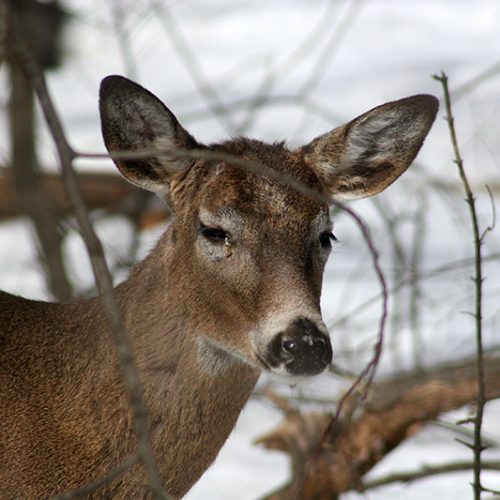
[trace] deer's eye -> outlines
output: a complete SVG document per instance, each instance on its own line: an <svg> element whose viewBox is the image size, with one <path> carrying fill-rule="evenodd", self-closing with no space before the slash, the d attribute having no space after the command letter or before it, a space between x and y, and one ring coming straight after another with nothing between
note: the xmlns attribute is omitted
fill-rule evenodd
<svg viewBox="0 0 500 500"><path fill-rule="evenodd" d="M333 241L338 241L335 235L331 232L325 232L320 235L320 236L319 240L322 247L326 249L331 248L332 242Z"/></svg>
<svg viewBox="0 0 500 500"><path fill-rule="evenodd" d="M225 243L228 239L228 233L220 228L207 226L201 223L200 224L199 233L205 238L210 241L214 243Z"/></svg>

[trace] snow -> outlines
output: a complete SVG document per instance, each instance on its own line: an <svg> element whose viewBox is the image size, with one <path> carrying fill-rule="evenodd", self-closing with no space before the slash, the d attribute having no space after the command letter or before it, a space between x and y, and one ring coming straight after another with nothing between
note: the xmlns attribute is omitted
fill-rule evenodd
<svg viewBox="0 0 500 500"><path fill-rule="evenodd" d="M478 208L483 229L492 219L491 203L483 187L486 182L499 184L500 147L498 121L500 109L500 71L487 72L500 62L500 4L497 0L344 1L307 0L269 1L190 0L182 2L166 2L178 29L198 60L199 68L222 102L237 109L231 121L243 122L247 116L246 99L255 97L270 70L274 77L267 82L267 91L277 102L261 109L244 134L270 141L285 138L296 146L379 104L418 92L441 96L441 87L431 76L444 70L449 76L459 141L473 187L478 193ZM462 194L443 193L431 188L426 178L458 184L443 108L415 164L405 177L380 197L385 212L407 218L397 229L408 253L414 240L412 216L425 206L425 230L415 236L423 239L424 271L472 256L469 218ZM111 21L111 3L100 0L66 0L65 7L74 15L66 35L66 65L49 75L48 83L72 146L83 152L103 151L97 107L98 82L109 73L125 73L125 66ZM359 305L379 292L368 252L357 227L345 213L336 216L335 232L340 239L327 266L322 304L325 320L331 328L337 362L346 369L359 370L371 355L381 301L354 314ZM233 133L225 120L211 114L172 41L166 19L156 14L147 1L124 0L125 23L138 80L163 99L189 130L203 142L212 142ZM287 481L289 464L283 454L261 450L252 444L253 439L273 428L282 417L270 404L255 397L243 411L235 429L215 463L185 498L189 499L254 499ZM424 365L458 358L473 353L472 320L466 313L473 305L470 263L423 280L419 330ZM0 288L34 298L47 298L28 222L18 221L0 225ZM371 478L399 470L416 470L420 464L443 463L471 456L450 431L430 425L392 453L369 474ZM396 485L368 492L369 499L471 498L470 472L435 477L407 485ZM388 340L380 373L413 367L414 330L406 318ZM485 345L499 345L499 260L485 264ZM397 274L386 224L371 201L363 200L351 206L367 220L389 279ZM116 218L99 222L98 229L112 264L123 258L131 234L123 220ZM92 285L91 270L76 233L66 240L67 257L80 291ZM323 376L295 389L280 388L295 395L336 395L347 387L339 378ZM500 444L500 403L487 404L485 428ZM38 141L43 165L56 166L55 152L46 130L42 129ZM0 160L8 157L5 112L0 119ZM496 227L485 240L484 253L499 252L499 233ZM91 169L113 168L110 162L78 160L79 168ZM500 488L499 473L484 473L485 485ZM142 256L158 236L157 230L142 237ZM291 98L299 94L307 97L308 107ZM5 67L0 74L0 88L6 90ZM445 417L455 422L465 409ZM317 79L309 79L317 66L321 69ZM499 458L499 447L486 452ZM408 296L403 294L399 306L407 304ZM342 498L360 498L356 492ZM391 307L398 307L397 299L391 299Z"/></svg>

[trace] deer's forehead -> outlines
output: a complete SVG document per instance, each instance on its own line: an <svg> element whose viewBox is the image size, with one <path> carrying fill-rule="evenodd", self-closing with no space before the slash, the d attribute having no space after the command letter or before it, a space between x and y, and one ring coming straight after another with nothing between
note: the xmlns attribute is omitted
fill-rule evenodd
<svg viewBox="0 0 500 500"><path fill-rule="evenodd" d="M240 175L214 175L213 179L200 192L200 208L207 212L238 218L268 218L285 217L289 220L294 220L296 224L302 221L307 224L321 213L324 217L328 217L328 209L326 205L316 200L302 194L280 181L257 175L244 174Z"/></svg>
<svg viewBox="0 0 500 500"><path fill-rule="evenodd" d="M257 190L243 190L241 185L233 189L231 193L226 190L222 193L214 193L206 192L199 207L199 219L203 224L211 226L218 226L230 231L254 233L257 238L264 235L268 238L273 234L277 237L281 234L299 234L306 239L310 233L318 234L328 229L331 225L328 206L311 199L292 190L278 186L262 184Z"/></svg>
<svg viewBox="0 0 500 500"><path fill-rule="evenodd" d="M288 185L285 178L279 178L279 174L282 173L307 187L320 193L321 185L311 169L304 162L286 162L282 154L275 158L274 162L259 160L263 166L271 169L278 174L277 178L254 172L227 164L222 162L214 166L212 165L199 188L200 201L206 206L216 210L228 205L240 208L241 210L250 209L255 212L278 213L298 208L304 212L317 212L322 205L319 201L299 193L292 187Z"/></svg>

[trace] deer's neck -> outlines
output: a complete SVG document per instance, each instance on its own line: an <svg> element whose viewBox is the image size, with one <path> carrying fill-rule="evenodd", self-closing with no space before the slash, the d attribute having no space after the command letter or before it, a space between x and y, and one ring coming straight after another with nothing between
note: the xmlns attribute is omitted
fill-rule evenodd
<svg viewBox="0 0 500 500"><path fill-rule="evenodd" d="M206 331L192 319L189 308L182 300L182 284L173 282L169 267L168 249L161 241L156 250L138 267L129 280L117 289L128 332L131 337L150 415L153 443L161 469L167 481L167 490L176 495L182 495L212 462L232 429L241 410L257 381L258 371L206 342ZM175 483L180 476L184 484Z"/></svg>
<svg viewBox="0 0 500 500"><path fill-rule="evenodd" d="M147 384L146 397L149 405L152 425L152 436L154 448L165 483L167 491L176 496L183 496L198 479L214 460L236 423L237 419L255 384L257 377L252 369L238 362L227 367L216 375L212 375L198 368L195 360L192 364L182 355L171 377L156 376L153 383Z"/></svg>

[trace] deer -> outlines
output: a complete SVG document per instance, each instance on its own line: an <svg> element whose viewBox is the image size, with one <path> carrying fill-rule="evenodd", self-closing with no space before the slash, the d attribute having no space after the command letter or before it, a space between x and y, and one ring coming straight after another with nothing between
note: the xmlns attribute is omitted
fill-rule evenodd
<svg viewBox="0 0 500 500"><path fill-rule="evenodd" d="M184 496L216 458L262 372L279 375L289 382L321 373L332 362L332 346L320 309L323 272L334 239L329 202L374 196L392 184L412 164L436 116L439 102L433 96L420 94L383 104L297 148L240 137L207 146L197 141L158 98L143 87L123 77L112 75L101 81L99 105L104 142L119 171L129 182L158 194L176 216L148 256L133 269L129 277L114 289L132 345L149 413L148 420L154 454L165 490L175 498ZM116 352L108 337L106 317L98 297L61 303L38 302L0 291L0 498L45 498L78 488L101 478L135 452L136 444L130 406L120 376ZM150 498L145 471L138 463L91 494L95 498ZM309 196L279 179L236 166L231 158L257 163L293 179L321 196ZM151 153L145 156L131 154L149 149ZM193 155L175 155L179 149Z"/></svg>

